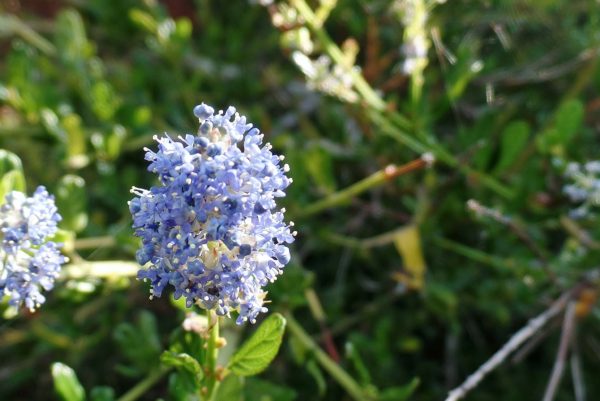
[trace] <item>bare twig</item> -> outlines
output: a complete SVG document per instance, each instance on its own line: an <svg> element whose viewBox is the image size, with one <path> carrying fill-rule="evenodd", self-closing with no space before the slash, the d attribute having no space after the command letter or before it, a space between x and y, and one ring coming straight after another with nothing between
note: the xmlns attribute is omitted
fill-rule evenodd
<svg viewBox="0 0 600 401"><path fill-rule="evenodd" d="M547 338L550 333L554 332L555 329L560 326L560 321L556 320L548 325L540 331L520 349L515 353L511 359L511 363L514 365L521 363L535 348Z"/></svg>
<svg viewBox="0 0 600 401"><path fill-rule="evenodd" d="M473 389L492 371L505 361L508 356L513 352L522 344L536 333L550 320L561 312L565 307L572 296L574 288L565 293L558 299L544 312L528 322L528 324L512 336L509 341L486 362L482 365L472 374L458 387L449 392L446 401L456 401L465 397L467 393Z"/></svg>
<svg viewBox="0 0 600 401"><path fill-rule="evenodd" d="M497 210L483 206L477 200L472 199L467 202L467 208L479 215L489 217L501 224L505 225L541 262L542 267L551 281L555 283L557 279L555 273L548 267L548 257L546 252L536 244L527 231L523 226L510 217L504 215Z"/></svg>
<svg viewBox="0 0 600 401"><path fill-rule="evenodd" d="M571 342L571 338L573 334L575 325L575 317L576 303L572 300L568 305L563 322L561 338L556 358L549 382L544 395L543 401L552 401L554 398L563 375L564 367Z"/></svg>
<svg viewBox="0 0 600 401"><path fill-rule="evenodd" d="M570 58L569 60L559 64L545 68L541 68L535 69L530 66L525 69L517 70L509 70L485 76L479 78L474 82L481 83L492 83L497 85L514 86L550 81L565 75L578 68L584 63L594 59L598 54L600 49L596 48L589 48L584 50L574 58Z"/></svg>
<svg viewBox="0 0 600 401"><path fill-rule="evenodd" d="M584 383L579 350L575 335L573 335L571 339L571 355L570 362L572 378L574 388L575 398L576 401L586 401L586 396L585 383Z"/></svg>

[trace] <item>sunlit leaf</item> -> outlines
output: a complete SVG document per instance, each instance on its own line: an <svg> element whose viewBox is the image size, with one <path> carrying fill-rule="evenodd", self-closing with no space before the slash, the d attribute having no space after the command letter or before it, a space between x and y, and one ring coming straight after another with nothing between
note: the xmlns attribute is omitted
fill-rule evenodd
<svg viewBox="0 0 600 401"><path fill-rule="evenodd" d="M284 317L278 313L274 313L264 320L249 339L244 343L232 357L229 363L228 367L231 371L240 376L248 376L255 375L266 369L277 353L279 349L285 329L286 321Z"/></svg>
<svg viewBox="0 0 600 401"><path fill-rule="evenodd" d="M59 397L64 401L85 401L85 392L78 379L73 369L66 365L56 361L51 367L51 371L54 382L54 388Z"/></svg>
<svg viewBox="0 0 600 401"><path fill-rule="evenodd" d="M394 275L398 280L406 284L409 288L418 289L423 288L424 284L426 269L426 265L423 254L419 230L416 225L409 225L404 228L396 232L394 239L394 245L402 257L404 269L407 273L398 273Z"/></svg>

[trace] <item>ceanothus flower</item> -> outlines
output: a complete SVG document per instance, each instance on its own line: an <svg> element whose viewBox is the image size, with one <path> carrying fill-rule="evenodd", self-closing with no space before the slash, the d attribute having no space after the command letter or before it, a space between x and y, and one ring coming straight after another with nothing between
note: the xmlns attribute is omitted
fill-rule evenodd
<svg viewBox="0 0 600 401"><path fill-rule="evenodd" d="M280 164L284 157L272 154L270 144L262 145L263 135L232 108L216 113L212 107L202 104L193 108L200 125L197 135L190 134L174 139L168 136L154 138L159 143L157 152L147 149L145 159L150 162L148 170L158 175L159 183L148 190L133 187L132 191L136 196L129 203L135 235L141 238L143 244L136 254L137 261L146 268L139 271L138 278L151 282L151 296L160 297L166 286L173 286L175 298L185 297L188 307L197 304L207 309L214 309L217 314L229 316L232 311L238 311L238 325L247 320L254 323L257 315L268 310L264 305L266 293L263 287L276 279L291 258L286 244L294 242L294 234L284 220L284 209L277 209L275 199L285 196L285 190L292 180L286 176L289 166Z"/></svg>
<svg viewBox="0 0 600 401"><path fill-rule="evenodd" d="M563 187L563 192L574 202L580 203L580 206L570 212L571 215L576 218L581 218L585 216L589 213L591 207L595 207L600 206L600 161L590 161L583 164L571 162L566 165L565 177L571 182Z"/></svg>
<svg viewBox="0 0 600 401"><path fill-rule="evenodd" d="M6 195L5 202L0 208L0 234L2 238L0 248L0 293L9 297L9 304L18 308L23 304L32 311L46 301L41 290L51 290L55 280L59 274L61 266L67 259L59 253L60 244L46 240L57 232L57 224L61 219L54 202L54 197L48 193L43 186L39 186L31 198L20 192L14 190Z"/></svg>

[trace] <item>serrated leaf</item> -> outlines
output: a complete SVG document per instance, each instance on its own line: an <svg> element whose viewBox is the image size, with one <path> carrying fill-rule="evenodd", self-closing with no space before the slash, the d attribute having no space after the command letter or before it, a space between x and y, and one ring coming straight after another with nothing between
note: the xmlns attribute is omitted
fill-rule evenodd
<svg viewBox="0 0 600 401"><path fill-rule="evenodd" d="M379 401L404 401L408 399L414 392L420 383L419 378L415 378L410 382L404 386L400 386L388 388L381 392L380 396L378 398Z"/></svg>
<svg viewBox="0 0 600 401"><path fill-rule="evenodd" d="M526 146L530 131L529 123L520 120L518 121L514 121L507 125L502 134L500 149L500 158L496 166L495 170L498 174L503 171L514 163L519 155Z"/></svg>
<svg viewBox="0 0 600 401"><path fill-rule="evenodd" d="M178 369L183 370L191 374L197 386L200 386L203 375L204 377L202 368L197 360L190 355L186 353L178 353L170 351L164 351L161 356L161 362L166 365L174 367Z"/></svg>
<svg viewBox="0 0 600 401"><path fill-rule="evenodd" d="M78 379L73 369L64 364L57 362L52 365L51 370L55 390L62 401L85 401L85 392Z"/></svg>
<svg viewBox="0 0 600 401"><path fill-rule="evenodd" d="M281 344L282 338L285 330L286 320L281 314L275 313L270 316L260 325L256 331L239 349L232 357L229 363L228 367L231 371L240 376L248 376L255 375L266 369L277 353Z"/></svg>

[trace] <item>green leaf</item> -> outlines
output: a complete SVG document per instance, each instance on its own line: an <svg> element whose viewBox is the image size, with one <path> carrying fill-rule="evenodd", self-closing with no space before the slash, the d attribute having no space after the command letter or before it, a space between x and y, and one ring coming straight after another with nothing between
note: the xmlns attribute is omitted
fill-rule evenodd
<svg viewBox="0 0 600 401"><path fill-rule="evenodd" d="M305 366L307 371L314 379L317 386L319 396L321 397L324 396L327 389L327 383L325 378L318 364L314 359L311 359L306 362Z"/></svg>
<svg viewBox="0 0 600 401"><path fill-rule="evenodd" d="M500 149L500 158L495 168L496 173L502 172L513 164L526 146L530 131L529 125L526 121L518 120L510 123L504 130L502 134Z"/></svg>
<svg viewBox="0 0 600 401"><path fill-rule="evenodd" d="M152 33L156 32L158 28L158 23L154 17L149 13L145 11L138 9L131 9L129 12L129 16L130 20L140 27Z"/></svg>
<svg viewBox="0 0 600 401"><path fill-rule="evenodd" d="M575 99L562 103L559 107L554 116L554 125L542 132L536 139L538 148L541 152L550 153L561 156L564 154L565 148L579 130L583 122L584 112L584 107L581 101Z"/></svg>
<svg viewBox="0 0 600 401"><path fill-rule="evenodd" d="M90 401L115 401L115 394L114 390L110 387L106 386L100 386L92 388L90 392Z"/></svg>
<svg viewBox="0 0 600 401"><path fill-rule="evenodd" d="M315 145L310 147L303 152L304 167L321 191L325 194L330 194L336 191L336 183L333 173L334 169L331 154L321 147Z"/></svg>
<svg viewBox="0 0 600 401"><path fill-rule="evenodd" d="M229 363L228 367L231 371L240 376L248 376L255 375L266 369L277 353L279 349L285 329L286 321L282 315L275 313L270 316L260 325L256 331L239 349L232 357Z"/></svg>
<svg viewBox="0 0 600 401"><path fill-rule="evenodd" d="M4 202L5 195L14 190L24 192L26 191L25 179L20 158L15 154L0 148L0 205Z"/></svg>
<svg viewBox="0 0 600 401"><path fill-rule="evenodd" d="M142 311L139 315L135 326L128 323L122 323L115 328L114 337L123 353L132 364L126 367L120 367L122 372L135 376L141 375L156 367L159 361L159 356L162 348L158 334L156 319L153 314L147 311Z"/></svg>
<svg viewBox="0 0 600 401"><path fill-rule="evenodd" d="M224 401L244 401L244 396L243 392L244 388L244 378L231 374L222 381L217 391L216 395L215 400Z"/></svg>
<svg viewBox="0 0 600 401"><path fill-rule="evenodd" d="M0 181L0 203L3 203L6 195L7 194L12 191L16 191L25 192L26 190L25 178L22 171L18 170L13 170L3 175Z"/></svg>
<svg viewBox="0 0 600 401"><path fill-rule="evenodd" d="M174 367L178 369L186 371L192 375L197 386L200 386L203 376L203 371L198 361L188 354L186 353L178 353L170 351L164 351L161 356L161 362L165 365Z"/></svg>
<svg viewBox="0 0 600 401"><path fill-rule="evenodd" d="M253 378L247 381L245 389L245 401L293 401L297 399L297 394L295 390L290 388L279 385L268 381L255 378Z"/></svg>
<svg viewBox="0 0 600 401"><path fill-rule="evenodd" d="M378 397L378 401L403 401L408 399L414 392L420 383L419 378L415 378L410 382L404 386L400 386L388 388L381 392L380 396Z"/></svg>
<svg viewBox="0 0 600 401"><path fill-rule="evenodd" d="M105 145L106 149L106 154L110 160L114 160L120 155L121 151L122 145L127 134L127 132L123 126L118 124L113 126L112 130L107 136Z"/></svg>
<svg viewBox="0 0 600 401"><path fill-rule="evenodd" d="M22 163L19 157L15 154L11 152L7 151L3 149L0 149L0 175L3 175L10 171L17 170L22 171Z"/></svg>
<svg viewBox="0 0 600 401"><path fill-rule="evenodd" d="M584 107L581 101L574 99L565 102L561 104L555 115L555 127L558 131L560 136L559 138L561 145L566 145L578 131L583 123L584 111Z"/></svg>
<svg viewBox="0 0 600 401"><path fill-rule="evenodd" d="M87 138L83 127L81 118L76 114L72 113L65 116L61 121L67 135L67 143L68 163L71 168L81 168L87 165L89 161L86 154L87 144Z"/></svg>
<svg viewBox="0 0 600 401"><path fill-rule="evenodd" d="M371 378L368 370L358 351L355 346L352 342L348 341L345 345L345 350L347 358L351 361L353 365L355 370L359 376L361 385L367 385L372 383Z"/></svg>
<svg viewBox="0 0 600 401"><path fill-rule="evenodd" d="M51 370L53 378L55 391L62 401L85 401L85 392L72 368L64 364L57 362L52 365Z"/></svg>
<svg viewBox="0 0 600 401"><path fill-rule="evenodd" d="M84 179L78 176L69 174L64 176L59 180L58 185L55 191L57 206L62 217L60 226L68 230L79 232L83 230L87 225L88 217L86 212L87 196Z"/></svg>
<svg viewBox="0 0 600 401"><path fill-rule="evenodd" d="M196 384L191 380L190 375L185 372L176 371L172 373L169 377L168 388L169 396L168 400L179 401L197 401L198 399L196 394L197 390Z"/></svg>

